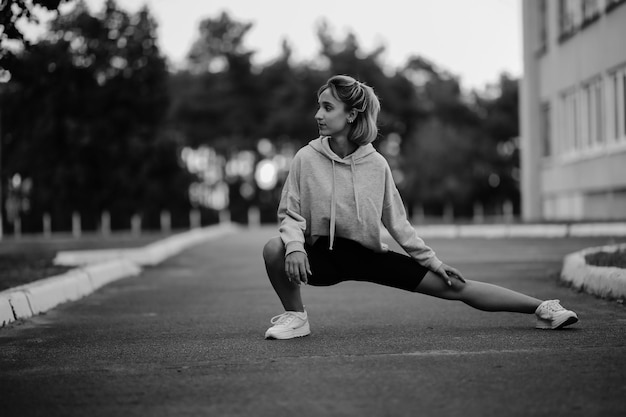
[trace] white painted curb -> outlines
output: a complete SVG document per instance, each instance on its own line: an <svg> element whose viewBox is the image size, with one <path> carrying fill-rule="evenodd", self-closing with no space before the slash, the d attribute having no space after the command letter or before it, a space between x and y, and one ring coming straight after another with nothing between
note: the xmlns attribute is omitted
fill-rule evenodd
<svg viewBox="0 0 626 417"><path fill-rule="evenodd" d="M10 310L10 315L3 315L7 314L6 307L2 309L3 316L0 319L4 324L14 321L14 320L28 318L32 316L32 309L31 309L26 295L20 291L9 291L0 292L0 300L3 300L1 304L8 304Z"/></svg>
<svg viewBox="0 0 626 417"><path fill-rule="evenodd" d="M15 320L15 316L7 294L0 293L0 328L11 322Z"/></svg>
<svg viewBox="0 0 626 417"><path fill-rule="evenodd" d="M459 231L458 226L454 225L416 225L414 227L421 238L455 238L459 236Z"/></svg>
<svg viewBox="0 0 626 417"><path fill-rule="evenodd" d="M608 223L553 224L496 224L438 225L425 225L417 224L413 226L420 237L425 238L510 238L554 238L573 237L626 236L626 223L618 223L610 222Z"/></svg>
<svg viewBox="0 0 626 417"><path fill-rule="evenodd" d="M626 223L584 223L582 224L572 224L569 228L569 236L622 236L626 235Z"/></svg>
<svg viewBox="0 0 626 417"><path fill-rule="evenodd" d="M119 259L86 266L83 270L88 278L94 291L112 282L122 278L139 275L142 270L140 266L126 259Z"/></svg>
<svg viewBox="0 0 626 417"><path fill-rule="evenodd" d="M76 266L91 264L116 259L126 259L143 266L149 265L150 266L158 264L167 258L179 253L183 250L203 241L213 239L231 233L237 230L237 226L229 223L220 225L191 230L183 233L177 234L140 248L93 250L63 251L58 253L54 260L55 265Z"/></svg>
<svg viewBox="0 0 626 417"><path fill-rule="evenodd" d="M613 299L626 299L626 269L611 267L600 267L586 264L585 255L599 251L612 252L622 249L626 249L626 244L614 245L590 248L567 255L564 259L563 267L561 273L560 279L578 290L604 298Z"/></svg>
<svg viewBox="0 0 626 417"><path fill-rule="evenodd" d="M77 291L71 291L78 285L76 283L80 281L87 281L86 274L73 271L69 271L68 273L36 281L31 284L13 289L18 290L23 293L29 302L33 316L49 310L64 302L75 300L79 298Z"/></svg>
<svg viewBox="0 0 626 417"><path fill-rule="evenodd" d="M0 328L19 319L26 319L45 312L63 303L77 300L90 294L107 284L120 279L141 274L143 265L155 265L193 245L231 233L237 230L236 226L229 224L193 230L172 236L139 249L119 249L95 251L83 251L61 252L54 261L58 264L79 267L63 274L47 278L0 292Z"/></svg>

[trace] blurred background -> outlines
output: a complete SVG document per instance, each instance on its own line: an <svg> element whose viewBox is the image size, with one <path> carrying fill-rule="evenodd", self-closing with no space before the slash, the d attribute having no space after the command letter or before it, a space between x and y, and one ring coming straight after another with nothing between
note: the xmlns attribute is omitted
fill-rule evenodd
<svg viewBox="0 0 626 417"><path fill-rule="evenodd" d="M302 5L298 2L221 2L104 0L2 0L0 74L0 237L27 234L133 232L179 230L229 221L245 224L275 223L280 192L294 153L318 134L314 119L317 89L331 74L349 74L374 87L381 100L380 135L373 145L387 158L413 223L469 223L615 220L626 219L626 49L626 8L621 0L530 1L512 0L390 2L373 6L354 1Z"/></svg>

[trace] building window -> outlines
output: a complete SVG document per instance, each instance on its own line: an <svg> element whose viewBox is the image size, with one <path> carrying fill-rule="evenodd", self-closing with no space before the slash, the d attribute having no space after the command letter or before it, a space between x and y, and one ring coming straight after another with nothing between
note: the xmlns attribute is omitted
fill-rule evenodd
<svg viewBox="0 0 626 417"><path fill-rule="evenodd" d="M602 85L602 80L598 78L582 87L582 110L581 119L582 131L582 149L599 148L604 142L604 107Z"/></svg>
<svg viewBox="0 0 626 417"><path fill-rule="evenodd" d="M622 142L626 141L626 68L618 73L618 88L617 93L619 96L617 112L617 117L619 128L617 137L618 141Z"/></svg>
<svg viewBox="0 0 626 417"><path fill-rule="evenodd" d="M547 4L547 0L538 0L538 17L539 21L538 44L538 53L541 54L547 52L548 40L548 23Z"/></svg>
<svg viewBox="0 0 626 417"><path fill-rule="evenodd" d="M600 9L599 0L582 0L582 28L590 24L598 19L600 15Z"/></svg>
<svg viewBox="0 0 626 417"><path fill-rule="evenodd" d="M552 155L551 133L550 135L551 125L550 120L551 114L550 107L549 103L542 103L540 108L541 116L541 122L540 132L542 144L542 153L544 157L548 157Z"/></svg>
<svg viewBox="0 0 626 417"><path fill-rule="evenodd" d="M580 128L581 138L581 144L580 149L584 150L589 148L591 145L591 133L593 129L591 121L592 105L591 101L592 97L590 84L589 84L582 87L580 98L581 98L580 120L581 130Z"/></svg>
<svg viewBox="0 0 626 417"><path fill-rule="evenodd" d="M620 70L610 74L608 84L608 98L607 100L609 117L608 118L608 136L611 142L616 143L626 143L626 67Z"/></svg>
<svg viewBox="0 0 626 417"><path fill-rule="evenodd" d="M590 81L562 93L556 104L556 118L557 126L548 148L543 143L544 157L549 155L569 158L583 156L590 152L609 150L615 146L626 146L626 66L605 76L598 76ZM543 117L549 117L549 109L543 104L540 117L542 140L551 134L545 130L547 121Z"/></svg>
<svg viewBox="0 0 626 417"><path fill-rule="evenodd" d="M601 79L599 79L592 84L593 117L594 122L593 131L593 139L592 146L602 146L605 142L605 112L603 88L603 84Z"/></svg>
<svg viewBox="0 0 626 417"><path fill-rule="evenodd" d="M601 14L602 9L601 5L604 1L600 0L559 0L559 41L562 42L570 38L578 31L588 26L599 19ZM619 4L626 1L626 0L614 0ZM607 0L605 0L606 7L605 10L609 10Z"/></svg>
<svg viewBox="0 0 626 417"><path fill-rule="evenodd" d="M613 10L620 5L626 3L626 0L605 0L605 12L607 12L607 13Z"/></svg>
<svg viewBox="0 0 626 417"><path fill-rule="evenodd" d="M582 10L580 0L559 0L559 40L563 41L571 37L576 31L582 20Z"/></svg>
<svg viewBox="0 0 626 417"><path fill-rule="evenodd" d="M561 147L560 152L565 155L573 153L580 149L579 131L578 98L578 92L574 90L564 94L561 99L562 115L562 127L561 131L562 139L560 142Z"/></svg>

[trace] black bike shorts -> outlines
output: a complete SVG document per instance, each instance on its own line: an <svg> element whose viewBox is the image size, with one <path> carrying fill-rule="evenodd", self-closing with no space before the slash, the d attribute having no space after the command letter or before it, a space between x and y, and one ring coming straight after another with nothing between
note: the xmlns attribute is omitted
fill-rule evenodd
<svg viewBox="0 0 626 417"><path fill-rule="evenodd" d="M305 245L312 273L308 278L308 284L314 286L330 286L346 281L364 281L414 292L426 274L429 270L407 255L391 251L379 253L367 248L355 241L342 238L335 238L332 251L329 247L329 237L321 237L312 245Z"/></svg>

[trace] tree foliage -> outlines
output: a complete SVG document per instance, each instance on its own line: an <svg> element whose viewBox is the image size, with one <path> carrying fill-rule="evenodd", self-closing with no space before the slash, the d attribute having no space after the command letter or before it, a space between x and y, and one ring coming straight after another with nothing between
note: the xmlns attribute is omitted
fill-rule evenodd
<svg viewBox="0 0 626 417"><path fill-rule="evenodd" d="M30 47L30 42L25 38L17 23L21 20L31 23L40 23L35 11L38 7L50 11L57 11L61 4L70 0L3 0L0 4L0 70L4 69L10 71L16 59L15 54L13 50L5 46L7 41L16 43L18 48Z"/></svg>
<svg viewBox="0 0 626 417"><path fill-rule="evenodd" d="M354 32L340 39L333 35L330 25L323 20L318 26L319 55L315 62L292 63L290 46L284 42L281 55L255 72L251 62L252 53L245 49L245 36L251 28L251 24L234 21L224 13L218 19L207 19L201 23L199 36L190 53L190 72L180 75L196 86L179 99L181 104L173 115L194 143L210 143L218 147L250 148L260 137L284 138L301 146L317 135L313 118L316 106L315 91L332 74L349 74L375 87L382 104L379 140L374 144L385 152L387 137L401 138L401 153L393 155L386 155L399 174L398 184L409 206L422 205L441 211L444 205L453 204L460 215L471 215L474 204L478 202L495 210L506 200L518 203L519 192L515 175L517 154L515 138L517 134L517 81L503 76L496 87L499 93L492 97L487 92L468 94L462 90L459 78L419 55L410 58L404 67L391 72L383 68L384 47L369 52L363 51ZM234 61L239 62L238 70L231 69ZM246 89L236 89L240 85L245 85Z"/></svg>
<svg viewBox="0 0 626 417"><path fill-rule="evenodd" d="M4 151L8 156L3 169L8 173L17 173L32 180L34 193L31 197L34 213L49 212L58 218L75 210L85 213L99 213L105 210L122 214L126 221L134 211L146 213L173 205L184 206L186 196L184 174L177 157L179 139L175 133L167 130L163 122L169 105L167 90L168 74L164 60L156 45L156 25L146 8L132 15L120 9L113 0L108 0L100 13L92 15L81 1L70 14L59 16L51 22L49 39L38 43L20 54L10 84L12 92L3 98Z"/></svg>

